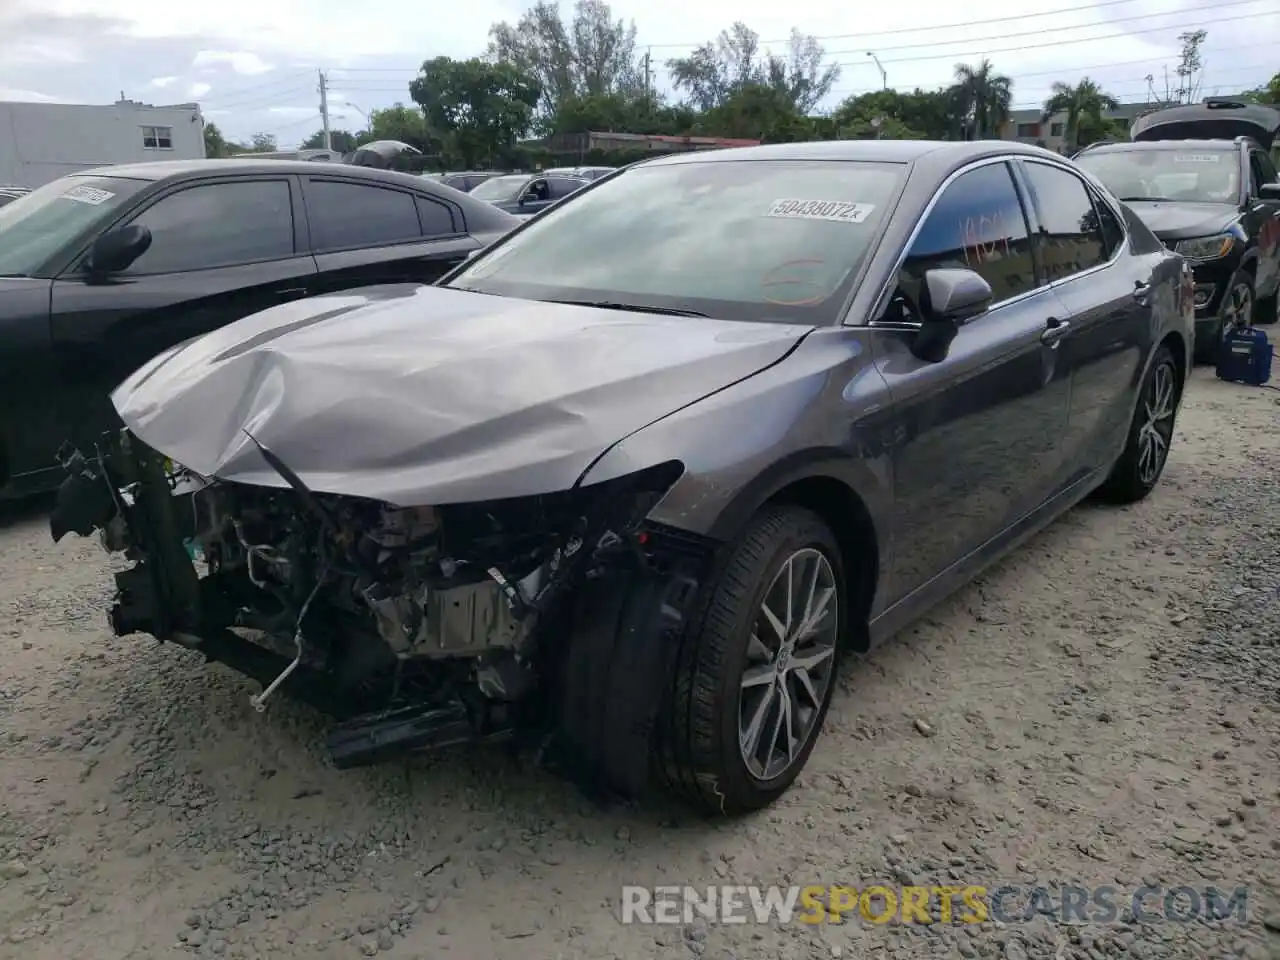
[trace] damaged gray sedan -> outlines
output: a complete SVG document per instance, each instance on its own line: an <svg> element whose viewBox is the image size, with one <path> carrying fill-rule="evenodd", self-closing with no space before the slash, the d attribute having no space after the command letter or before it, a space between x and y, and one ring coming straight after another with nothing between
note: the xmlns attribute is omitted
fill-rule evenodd
<svg viewBox="0 0 1280 960"><path fill-rule="evenodd" d="M115 634L145 633L192 648L261 682L257 710L279 694L303 698L337 718L328 746L342 767L460 743L515 737L587 785L633 796L655 778L705 810L735 814L766 806L791 785L813 748L834 690L840 654L880 642L1089 493L1134 502L1159 482L1188 371L1194 296L1186 266L1092 180L1051 153L1014 144L872 141L766 147L650 160L590 186L495 243L435 286L366 288L277 306L170 350L134 373L111 398L124 426L89 451L63 451L68 474L51 521L53 537L93 534L128 559L109 618Z"/></svg>

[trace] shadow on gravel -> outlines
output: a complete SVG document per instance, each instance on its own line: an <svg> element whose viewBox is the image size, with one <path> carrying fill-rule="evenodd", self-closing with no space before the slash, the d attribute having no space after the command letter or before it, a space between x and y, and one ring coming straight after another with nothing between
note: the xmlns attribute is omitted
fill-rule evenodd
<svg viewBox="0 0 1280 960"><path fill-rule="evenodd" d="M45 522L56 501L56 493L52 492L19 499L5 500L0 498L0 530L28 523Z"/></svg>

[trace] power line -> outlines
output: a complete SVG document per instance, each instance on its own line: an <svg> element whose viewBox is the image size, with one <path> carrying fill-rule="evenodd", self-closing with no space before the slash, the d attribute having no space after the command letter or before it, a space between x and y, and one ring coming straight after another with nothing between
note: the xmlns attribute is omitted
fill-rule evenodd
<svg viewBox="0 0 1280 960"><path fill-rule="evenodd" d="M312 92L312 84L308 82L295 82L292 86L273 89L265 89L250 97L243 97L235 100L209 99L205 102L219 109L228 109L266 105L285 97L300 95Z"/></svg>
<svg viewBox="0 0 1280 960"><path fill-rule="evenodd" d="M1257 12L1229 17L1219 17L1209 21L1189 22L1139 30L1131 30L1118 33L1071 39L1063 39L1041 43L1023 44L1010 47L962 50L939 54L911 57L900 57L883 61L886 65L977 56L987 57L993 54L1017 52L1083 43L1093 43L1104 40L1129 38L1133 36L1166 31L1172 29L1185 30L1198 27L1209 27L1224 23L1257 18ZM862 61L836 61L838 66L862 65ZM971 40L959 40L951 43L965 43ZM1041 35L1040 30L1026 36ZM1246 2L1261 2L1261 0L1246 0ZM1001 39L1010 39L1011 35Z"/></svg>

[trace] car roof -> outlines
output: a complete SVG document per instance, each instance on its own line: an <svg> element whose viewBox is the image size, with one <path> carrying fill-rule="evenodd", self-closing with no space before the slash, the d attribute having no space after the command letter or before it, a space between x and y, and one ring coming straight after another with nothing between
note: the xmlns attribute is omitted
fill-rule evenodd
<svg viewBox="0 0 1280 960"><path fill-rule="evenodd" d="M204 158L200 159L150 161L121 165L98 167L75 173L69 176L113 177L151 181L215 175L221 173L315 175L325 171L354 177L403 185L420 185L423 178L401 172L333 162L279 159Z"/></svg>
<svg viewBox="0 0 1280 960"><path fill-rule="evenodd" d="M660 166L693 163L726 162L753 160L799 160L803 161L911 163L928 156L961 164L988 156L1003 154L1052 157L1062 161L1061 156L1046 149L1011 141L988 140L968 141L889 140L868 140L816 141L730 148L674 154L642 161L634 166Z"/></svg>

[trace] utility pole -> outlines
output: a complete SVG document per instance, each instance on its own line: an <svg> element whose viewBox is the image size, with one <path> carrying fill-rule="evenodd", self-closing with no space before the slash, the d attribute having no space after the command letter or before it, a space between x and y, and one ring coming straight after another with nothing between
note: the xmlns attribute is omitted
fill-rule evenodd
<svg viewBox="0 0 1280 960"><path fill-rule="evenodd" d="M645 100L646 110L651 106L651 48L648 48L643 58Z"/></svg>
<svg viewBox="0 0 1280 960"><path fill-rule="evenodd" d="M332 150L330 123L327 96L327 78L323 70L318 70L320 102L320 109L323 125L324 149Z"/></svg>

